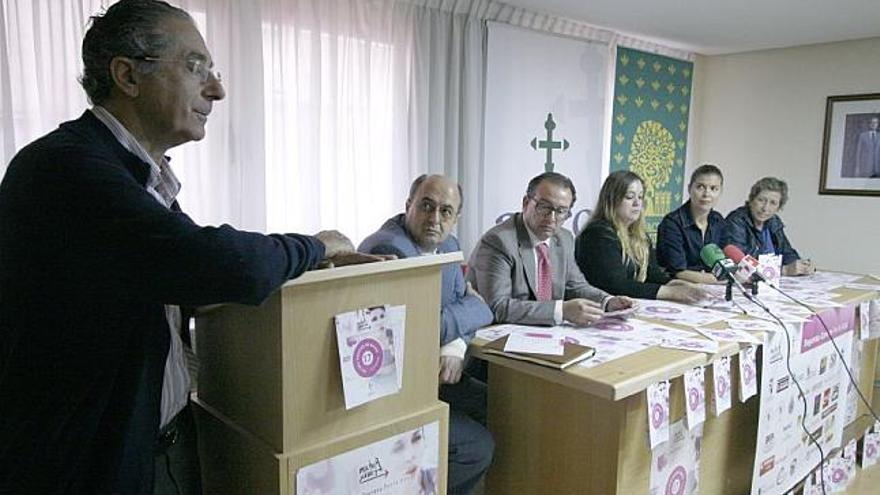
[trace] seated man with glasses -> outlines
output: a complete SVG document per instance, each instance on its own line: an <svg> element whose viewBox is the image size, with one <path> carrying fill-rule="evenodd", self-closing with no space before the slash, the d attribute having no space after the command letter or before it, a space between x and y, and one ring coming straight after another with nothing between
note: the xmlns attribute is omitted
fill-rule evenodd
<svg viewBox="0 0 880 495"><path fill-rule="evenodd" d="M493 316L485 302L465 281L461 269L456 265L446 265L442 272L441 298L440 359L440 398L450 404L449 443L449 493L469 494L491 463L494 447L491 435L480 423L485 421L486 395L485 384L464 373L464 359L468 343L478 329L492 323ZM460 251L458 241L450 232L459 218L462 205L462 193L457 183L441 175L421 175L412 183L404 212L387 220L379 230L369 236L360 244L359 249L362 253L394 255L400 258Z"/></svg>
<svg viewBox="0 0 880 495"><path fill-rule="evenodd" d="M589 325L603 316L604 311L612 311L631 307L635 302L627 297L613 296L592 286L587 282L575 263L573 234L561 226L569 216L576 197L575 188L570 179L558 173L546 172L532 179L523 198L522 211L491 229L482 237L470 258L468 279L486 300L493 312L497 322L539 325L554 325L566 321L578 325Z"/></svg>

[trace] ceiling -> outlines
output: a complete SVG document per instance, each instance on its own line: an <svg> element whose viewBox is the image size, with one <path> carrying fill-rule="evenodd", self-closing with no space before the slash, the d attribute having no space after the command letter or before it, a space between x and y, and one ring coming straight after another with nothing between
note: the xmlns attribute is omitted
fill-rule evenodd
<svg viewBox="0 0 880 495"><path fill-rule="evenodd" d="M582 21L595 26L656 41L669 46L706 55L713 55L866 38L880 36L880 0L501 0L505 3L538 12L558 15Z"/></svg>

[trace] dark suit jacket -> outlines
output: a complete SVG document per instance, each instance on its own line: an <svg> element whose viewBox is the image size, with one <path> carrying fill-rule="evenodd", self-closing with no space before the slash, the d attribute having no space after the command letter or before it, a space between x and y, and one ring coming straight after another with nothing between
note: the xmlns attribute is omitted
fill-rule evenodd
<svg viewBox="0 0 880 495"><path fill-rule="evenodd" d="M487 305L477 297L466 295L466 284L461 268L457 265L447 265L442 268L440 344L444 345L460 337L468 344L478 329L492 323L493 316ZM399 214L386 221L379 230L366 238L360 245L358 250L365 253L378 254L393 254L401 258L406 258L421 255L418 247L406 231L404 214ZM446 253L460 251L457 239L451 235L438 247L438 253Z"/></svg>
<svg viewBox="0 0 880 495"><path fill-rule="evenodd" d="M742 206L732 211L726 218L723 240L723 245L732 244L737 246L746 254L756 258L765 248L761 231L754 226L748 206ZM784 224L778 216L774 215L766 224L775 248L775 253L783 256L783 265L787 265L799 259L799 254L791 245L784 231Z"/></svg>
<svg viewBox="0 0 880 495"><path fill-rule="evenodd" d="M576 242L575 253L578 265L588 280L596 286L615 294L647 299L655 299L660 287L671 280L670 276L660 268L657 262L654 249L649 243L649 264L645 282L639 282L635 278L638 266L630 259L623 263L620 239L610 223L603 221L595 221L589 223L579 235Z"/></svg>
<svg viewBox="0 0 880 495"><path fill-rule="evenodd" d="M536 269L534 246L519 212L485 233L470 257L468 279L485 299L494 312L496 321L503 323L517 323L539 325L554 325L555 301L583 298L601 303L608 294L588 283L574 262L573 235L567 230L561 227L550 241L550 258L552 270L552 301L536 301Z"/></svg>
<svg viewBox="0 0 880 495"><path fill-rule="evenodd" d="M258 304L284 282L316 264L324 254L323 244L308 236L263 235L238 231L229 226L199 227L175 206L169 211L144 190L150 167L125 149L90 111L25 147L13 159L0 186L0 446L0 493L77 493L152 494L154 445L158 433L163 372L169 345L169 331L163 304L194 305L225 302Z"/></svg>

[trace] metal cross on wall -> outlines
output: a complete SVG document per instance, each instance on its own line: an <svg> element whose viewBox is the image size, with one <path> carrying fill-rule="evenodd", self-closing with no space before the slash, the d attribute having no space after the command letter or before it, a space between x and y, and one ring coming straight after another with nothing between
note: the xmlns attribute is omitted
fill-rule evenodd
<svg viewBox="0 0 880 495"><path fill-rule="evenodd" d="M544 124L547 134L546 139L538 141L538 137L531 140L531 147L536 150L541 149L546 149L545 172L552 172L554 168L554 164L552 160L552 153L554 149L568 150L570 144L568 140L556 141L553 140L553 130L555 129L556 125L552 117L552 113L548 113L547 119Z"/></svg>

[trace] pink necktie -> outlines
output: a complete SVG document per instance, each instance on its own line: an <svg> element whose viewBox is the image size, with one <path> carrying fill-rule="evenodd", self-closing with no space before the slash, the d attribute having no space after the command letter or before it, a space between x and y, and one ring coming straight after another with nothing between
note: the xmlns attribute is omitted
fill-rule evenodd
<svg viewBox="0 0 880 495"><path fill-rule="evenodd" d="M537 275L537 285L536 296L538 301L547 301L552 299L552 271L549 257L547 244L543 243L539 243L536 247L538 256Z"/></svg>

